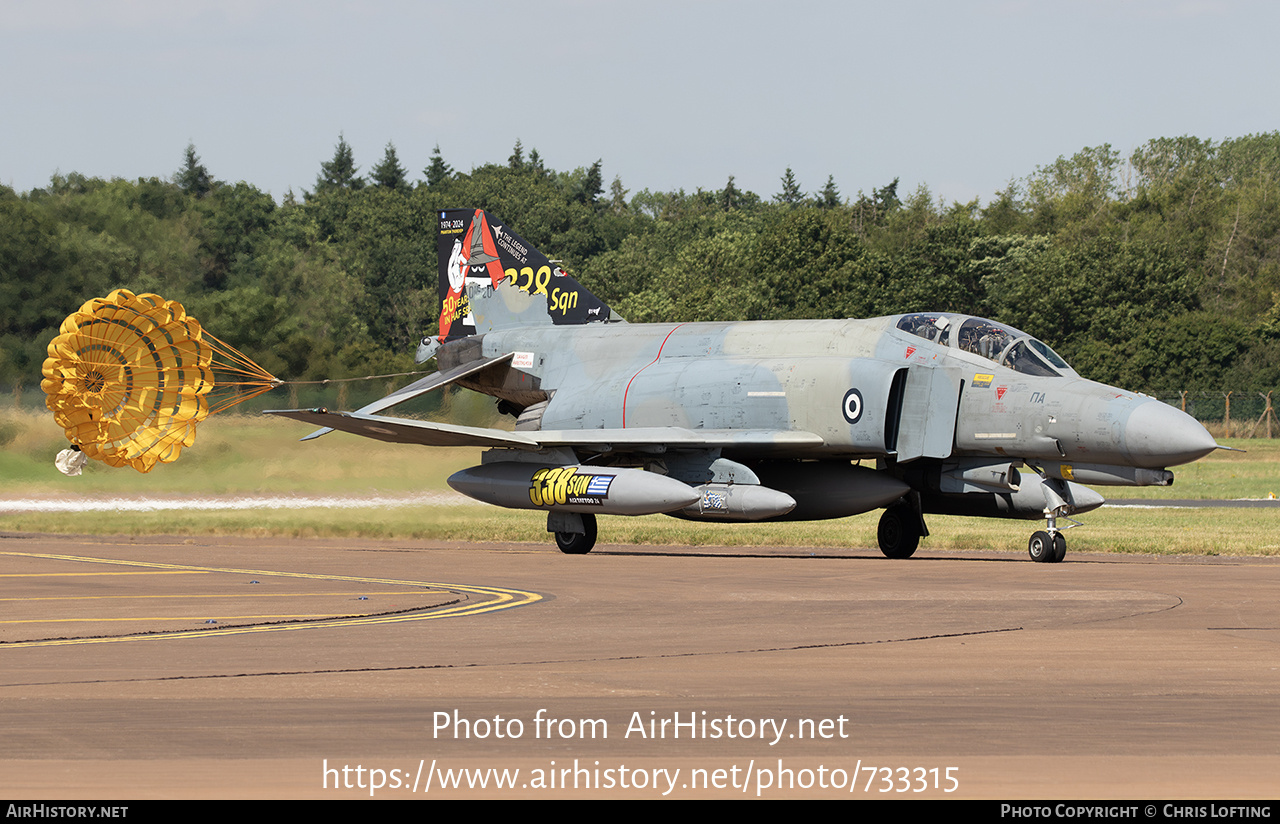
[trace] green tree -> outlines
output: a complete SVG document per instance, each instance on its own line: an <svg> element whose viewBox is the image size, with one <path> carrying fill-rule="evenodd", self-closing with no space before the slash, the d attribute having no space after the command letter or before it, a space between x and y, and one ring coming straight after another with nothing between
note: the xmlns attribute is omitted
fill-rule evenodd
<svg viewBox="0 0 1280 824"><path fill-rule="evenodd" d="M893 181L885 186L873 191L873 201L878 207L881 212L888 213L897 209L901 204L897 191L899 182L899 178L895 177Z"/></svg>
<svg viewBox="0 0 1280 824"><path fill-rule="evenodd" d="M759 273L755 278L756 288L762 291L768 314L762 316L776 318L833 318L876 314L867 310L879 307L873 298L871 302L859 291L873 281L866 273L868 251L847 218L836 212L809 207L772 210L766 223L757 230L759 237L751 270Z"/></svg>
<svg viewBox="0 0 1280 824"><path fill-rule="evenodd" d="M241 282L255 282L261 275L259 248L271 235L276 206L271 196L240 180L235 185L221 185L199 205L202 218L197 234L202 252L202 284L207 289L224 289L234 280Z"/></svg>
<svg viewBox="0 0 1280 824"><path fill-rule="evenodd" d="M610 188L610 208L614 213L621 214L626 213L628 209L628 205L627 198L628 190L623 187L620 176L615 176Z"/></svg>
<svg viewBox="0 0 1280 824"><path fill-rule="evenodd" d="M735 186L735 177L731 174L728 178L725 188L721 192L718 199L721 207L726 211L730 211L741 206L742 194Z"/></svg>
<svg viewBox="0 0 1280 824"><path fill-rule="evenodd" d="M834 177L830 174L828 179L818 198L818 205L824 209L833 209L837 207L841 204L840 194L834 182Z"/></svg>
<svg viewBox="0 0 1280 824"><path fill-rule="evenodd" d="M1120 155L1108 144L1096 147L1086 147L1070 158L1060 157L1052 164L1040 167L1026 180L1027 205L1031 212L1033 230L1037 232L1070 231L1082 239L1117 228L1112 212L1119 190L1119 173L1122 161Z"/></svg>
<svg viewBox="0 0 1280 824"><path fill-rule="evenodd" d="M546 176L546 171L543 161L536 147L529 153L528 163L528 167L533 171L540 176Z"/></svg>
<svg viewBox="0 0 1280 824"><path fill-rule="evenodd" d="M866 233L868 227L882 225L887 219L889 215L899 208L901 204L897 192L899 178L895 178L892 182L883 187L874 190L870 198L859 192L858 199L854 206L857 224L862 232Z"/></svg>
<svg viewBox="0 0 1280 824"><path fill-rule="evenodd" d="M375 167L371 173L372 183L377 187L394 191L406 192L411 188L406 178L406 171L400 164L393 142L388 142L382 162Z"/></svg>
<svg viewBox="0 0 1280 824"><path fill-rule="evenodd" d="M193 143L189 143L185 152L184 165L175 176L174 182L187 194L200 198L205 197L212 190L214 183L207 169L200 161Z"/></svg>
<svg viewBox="0 0 1280 824"><path fill-rule="evenodd" d="M432 152L431 163L424 171L428 187L438 187L454 176L454 169L443 160L440 148L437 143Z"/></svg>
<svg viewBox="0 0 1280 824"><path fill-rule="evenodd" d="M363 188L365 184L363 177L357 175L358 168L355 164L353 152L344 135L340 133L340 137L332 159L321 164L321 171L318 177L314 194L319 195L339 190L358 190Z"/></svg>
<svg viewBox="0 0 1280 824"><path fill-rule="evenodd" d="M598 202L599 196L603 193L602 160L598 159L588 169L583 181L579 197L580 201L587 204L594 205Z"/></svg>
<svg viewBox="0 0 1280 824"><path fill-rule="evenodd" d="M774 195L775 202L791 207L799 205L804 199L803 193L800 188L790 167L786 167L785 174L781 177L782 191Z"/></svg>

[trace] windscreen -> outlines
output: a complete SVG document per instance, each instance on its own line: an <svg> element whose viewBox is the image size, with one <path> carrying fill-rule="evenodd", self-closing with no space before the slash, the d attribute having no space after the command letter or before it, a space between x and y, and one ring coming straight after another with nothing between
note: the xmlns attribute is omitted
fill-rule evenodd
<svg viewBox="0 0 1280 824"><path fill-rule="evenodd" d="M942 345L955 347L1028 375L1043 376L1059 376L1072 370L1066 362L1046 344L1012 327L994 321L974 317L962 318L939 313L917 313L902 316L896 325L899 329Z"/></svg>

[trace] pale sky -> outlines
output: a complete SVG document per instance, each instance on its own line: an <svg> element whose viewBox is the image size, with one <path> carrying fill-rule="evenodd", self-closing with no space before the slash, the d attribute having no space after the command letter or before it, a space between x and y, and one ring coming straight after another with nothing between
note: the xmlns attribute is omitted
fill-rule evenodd
<svg viewBox="0 0 1280 824"><path fill-rule="evenodd" d="M947 200L988 199L1010 181L1084 147L1108 143L1126 155L1150 138L1188 134L1215 140L1280 129L1279 3L1255 0L1127 0L1060 2L1005 0L875 2L686 0L473 2L271 2L267 0L0 0L0 181L22 192L46 184L55 170L104 177L172 176L191 141L215 178L246 181L276 196L311 188L342 132L366 175L392 140L412 179L420 179L435 144L457 170L506 160L517 137L555 170L569 170L602 159L606 185L618 174L628 190L720 189L728 179L769 199L788 165L805 191L817 191L831 174L845 197L901 177L901 195L922 184Z"/></svg>

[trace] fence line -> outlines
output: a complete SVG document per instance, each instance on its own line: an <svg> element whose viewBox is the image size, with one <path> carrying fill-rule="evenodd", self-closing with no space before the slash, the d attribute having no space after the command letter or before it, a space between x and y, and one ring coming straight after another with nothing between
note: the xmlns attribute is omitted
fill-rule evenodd
<svg viewBox="0 0 1280 824"><path fill-rule="evenodd" d="M1253 390L1188 391L1173 393L1150 392L1151 396L1183 410L1207 426L1213 434L1225 437L1252 438L1271 438L1280 433L1280 421L1277 417L1273 402L1274 390L1264 392Z"/></svg>

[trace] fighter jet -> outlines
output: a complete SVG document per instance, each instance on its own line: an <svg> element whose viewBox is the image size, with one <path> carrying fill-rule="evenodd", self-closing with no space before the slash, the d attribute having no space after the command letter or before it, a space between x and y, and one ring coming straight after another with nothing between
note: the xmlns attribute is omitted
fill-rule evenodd
<svg viewBox="0 0 1280 824"><path fill-rule="evenodd" d="M1155 399L1082 378L1043 341L996 321L949 312L923 312L870 319L630 324L508 227L478 208L438 213L440 318L438 332L423 339L416 360L437 359L438 371L357 411L279 410L272 413L323 426L304 441L336 429L394 443L482 447L481 463L449 478L452 488L485 503L547 512L547 528L565 554L586 554L597 539L597 515L665 514L696 521L767 521L842 518L882 508L878 545L888 558L910 558L928 532L925 517L936 513L1046 521L1027 543L1033 561L1060 562L1066 554L1064 530L1077 524L1070 516L1100 507L1105 499L1085 485L1171 485L1169 467L1197 460L1219 447L1192 417ZM509 430L383 416L385 409L452 384L489 395L514 424Z"/></svg>

